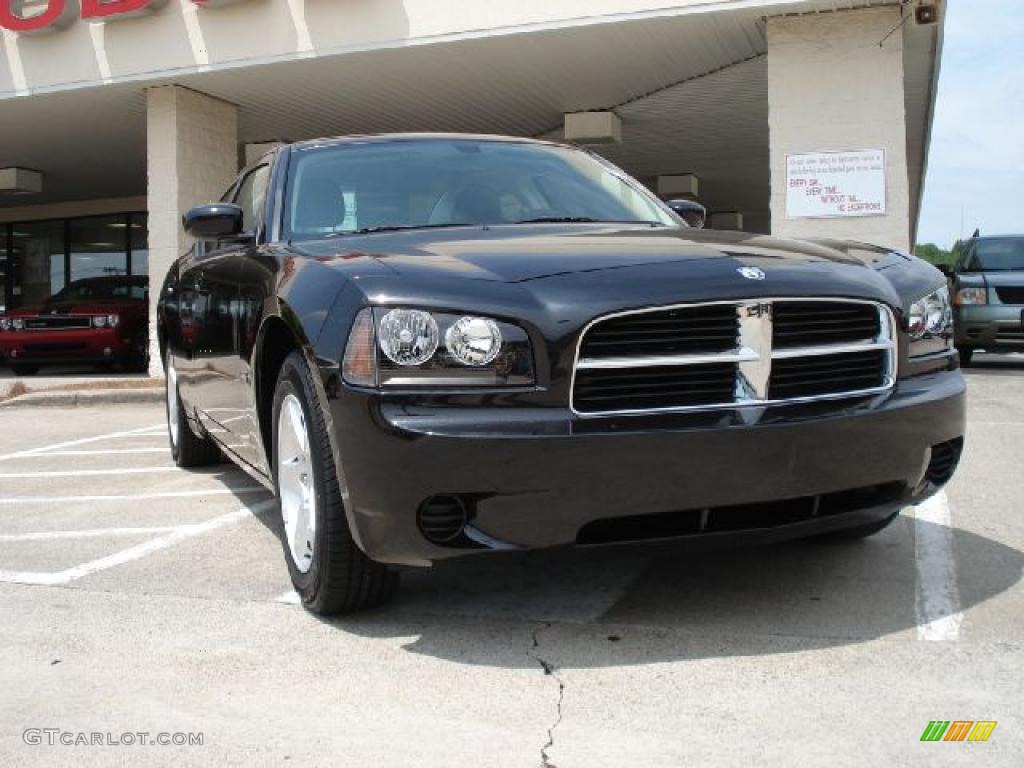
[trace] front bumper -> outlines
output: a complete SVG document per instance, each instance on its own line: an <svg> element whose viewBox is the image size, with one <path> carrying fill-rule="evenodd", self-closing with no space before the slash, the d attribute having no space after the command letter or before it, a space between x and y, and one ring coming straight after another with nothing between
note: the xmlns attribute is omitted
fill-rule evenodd
<svg viewBox="0 0 1024 768"><path fill-rule="evenodd" d="M707 540L780 540L848 527L884 517L937 490L926 478L932 447L964 436L966 386L957 369L901 380L892 392L869 400L719 411L675 417L572 420L567 411L548 409L425 407L391 404L376 394L347 390L331 403L350 521L358 543L371 558L383 562L417 565L489 549L545 547L617 540L592 535L609 520L655 521L666 514L737 508L731 519L749 523L689 538ZM473 541L442 547L429 542L417 525L417 512L424 501L438 495L456 495L470 506ZM759 526L758 510L788 506L770 503L790 500L796 504L846 505L839 514L801 519L785 525Z"/></svg>
<svg viewBox="0 0 1024 768"><path fill-rule="evenodd" d="M131 336L127 328L119 327L114 329L106 328L0 332L0 352L11 363L39 364L52 363L88 363L123 360L132 353Z"/></svg>
<svg viewBox="0 0 1024 768"><path fill-rule="evenodd" d="M1024 306L992 304L988 305L966 305L957 308L955 318L955 341L958 346L975 347L990 350L1024 350Z"/></svg>

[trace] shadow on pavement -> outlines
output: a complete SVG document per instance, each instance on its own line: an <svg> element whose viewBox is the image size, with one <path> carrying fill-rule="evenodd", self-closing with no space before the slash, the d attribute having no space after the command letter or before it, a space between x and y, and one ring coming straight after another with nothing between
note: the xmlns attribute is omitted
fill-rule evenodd
<svg viewBox="0 0 1024 768"><path fill-rule="evenodd" d="M404 647L411 652L471 665L534 667L538 664L522 631L525 621L533 634L547 633L575 649L559 666L574 668L636 665L687 659L782 653L855 644L917 629L914 521L905 516L884 532L865 541L834 546L804 542L693 555L672 547L549 551L495 555L446 562L426 571L406 572L396 602L373 612L327 622L339 630L371 638L415 637ZM1024 556L1017 550L976 534L955 528L953 534L961 608L967 610L1013 587L1021 579ZM507 633L495 629L495 620L509 620Z"/></svg>

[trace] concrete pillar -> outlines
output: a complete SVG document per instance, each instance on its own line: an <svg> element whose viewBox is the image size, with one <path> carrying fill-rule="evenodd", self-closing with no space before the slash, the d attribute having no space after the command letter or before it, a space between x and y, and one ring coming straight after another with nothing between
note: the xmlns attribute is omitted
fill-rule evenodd
<svg viewBox="0 0 1024 768"><path fill-rule="evenodd" d="M238 169L238 111L235 105L180 86L170 85L147 89L147 137L150 299L150 375L163 375L156 333L155 307L164 278L172 262L192 245L180 226L183 213L194 205L219 199L236 176Z"/></svg>
<svg viewBox="0 0 1024 768"><path fill-rule="evenodd" d="M769 19L767 28L771 179L772 233L783 236L849 238L910 251L911 218L906 147L907 139L904 98L903 35L893 33L880 47L880 42L901 20L899 7L888 7ZM883 215L825 218L794 218L787 206L787 154L846 152L854 150L885 150L885 211Z"/></svg>

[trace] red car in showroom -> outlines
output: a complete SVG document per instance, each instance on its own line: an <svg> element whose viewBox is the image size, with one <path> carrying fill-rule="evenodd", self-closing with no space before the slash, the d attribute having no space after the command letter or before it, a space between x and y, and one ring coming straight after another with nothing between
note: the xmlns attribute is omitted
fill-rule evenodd
<svg viewBox="0 0 1024 768"><path fill-rule="evenodd" d="M0 318L0 352L16 375L34 375L42 365L73 365L84 364L108 366L118 363L132 370L145 370L148 365L148 278L144 276L111 276L76 280L37 307L13 310Z"/></svg>

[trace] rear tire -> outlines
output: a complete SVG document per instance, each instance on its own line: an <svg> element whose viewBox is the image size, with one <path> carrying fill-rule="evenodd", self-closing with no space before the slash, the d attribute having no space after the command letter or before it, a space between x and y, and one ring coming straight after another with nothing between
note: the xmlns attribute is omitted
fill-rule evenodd
<svg viewBox="0 0 1024 768"><path fill-rule="evenodd" d="M391 598L397 588L398 573L368 558L354 541L348 522L339 485L326 424L317 399L311 372L300 352L293 352L283 362L276 385L273 406L272 462L274 483L283 526L281 539L292 583L304 606L313 613L325 616L350 613L383 604Z"/></svg>
<svg viewBox="0 0 1024 768"><path fill-rule="evenodd" d="M10 366L14 374L18 376L32 376L39 372L40 367L39 365L27 364L11 363Z"/></svg>
<svg viewBox="0 0 1024 768"><path fill-rule="evenodd" d="M167 417L169 442L172 456L177 466L183 468L213 465L221 462L221 452L216 443L210 438L197 436L193 431L185 412L180 396L176 373L169 351L166 360L165 406Z"/></svg>
<svg viewBox="0 0 1024 768"><path fill-rule="evenodd" d="M811 541L827 544L857 541L877 534L889 526L898 518L900 513L896 512L884 519L860 526L834 531L811 537Z"/></svg>
<svg viewBox="0 0 1024 768"><path fill-rule="evenodd" d="M959 354L961 367L969 367L972 362L974 351L975 351L973 347L959 346L957 350Z"/></svg>

